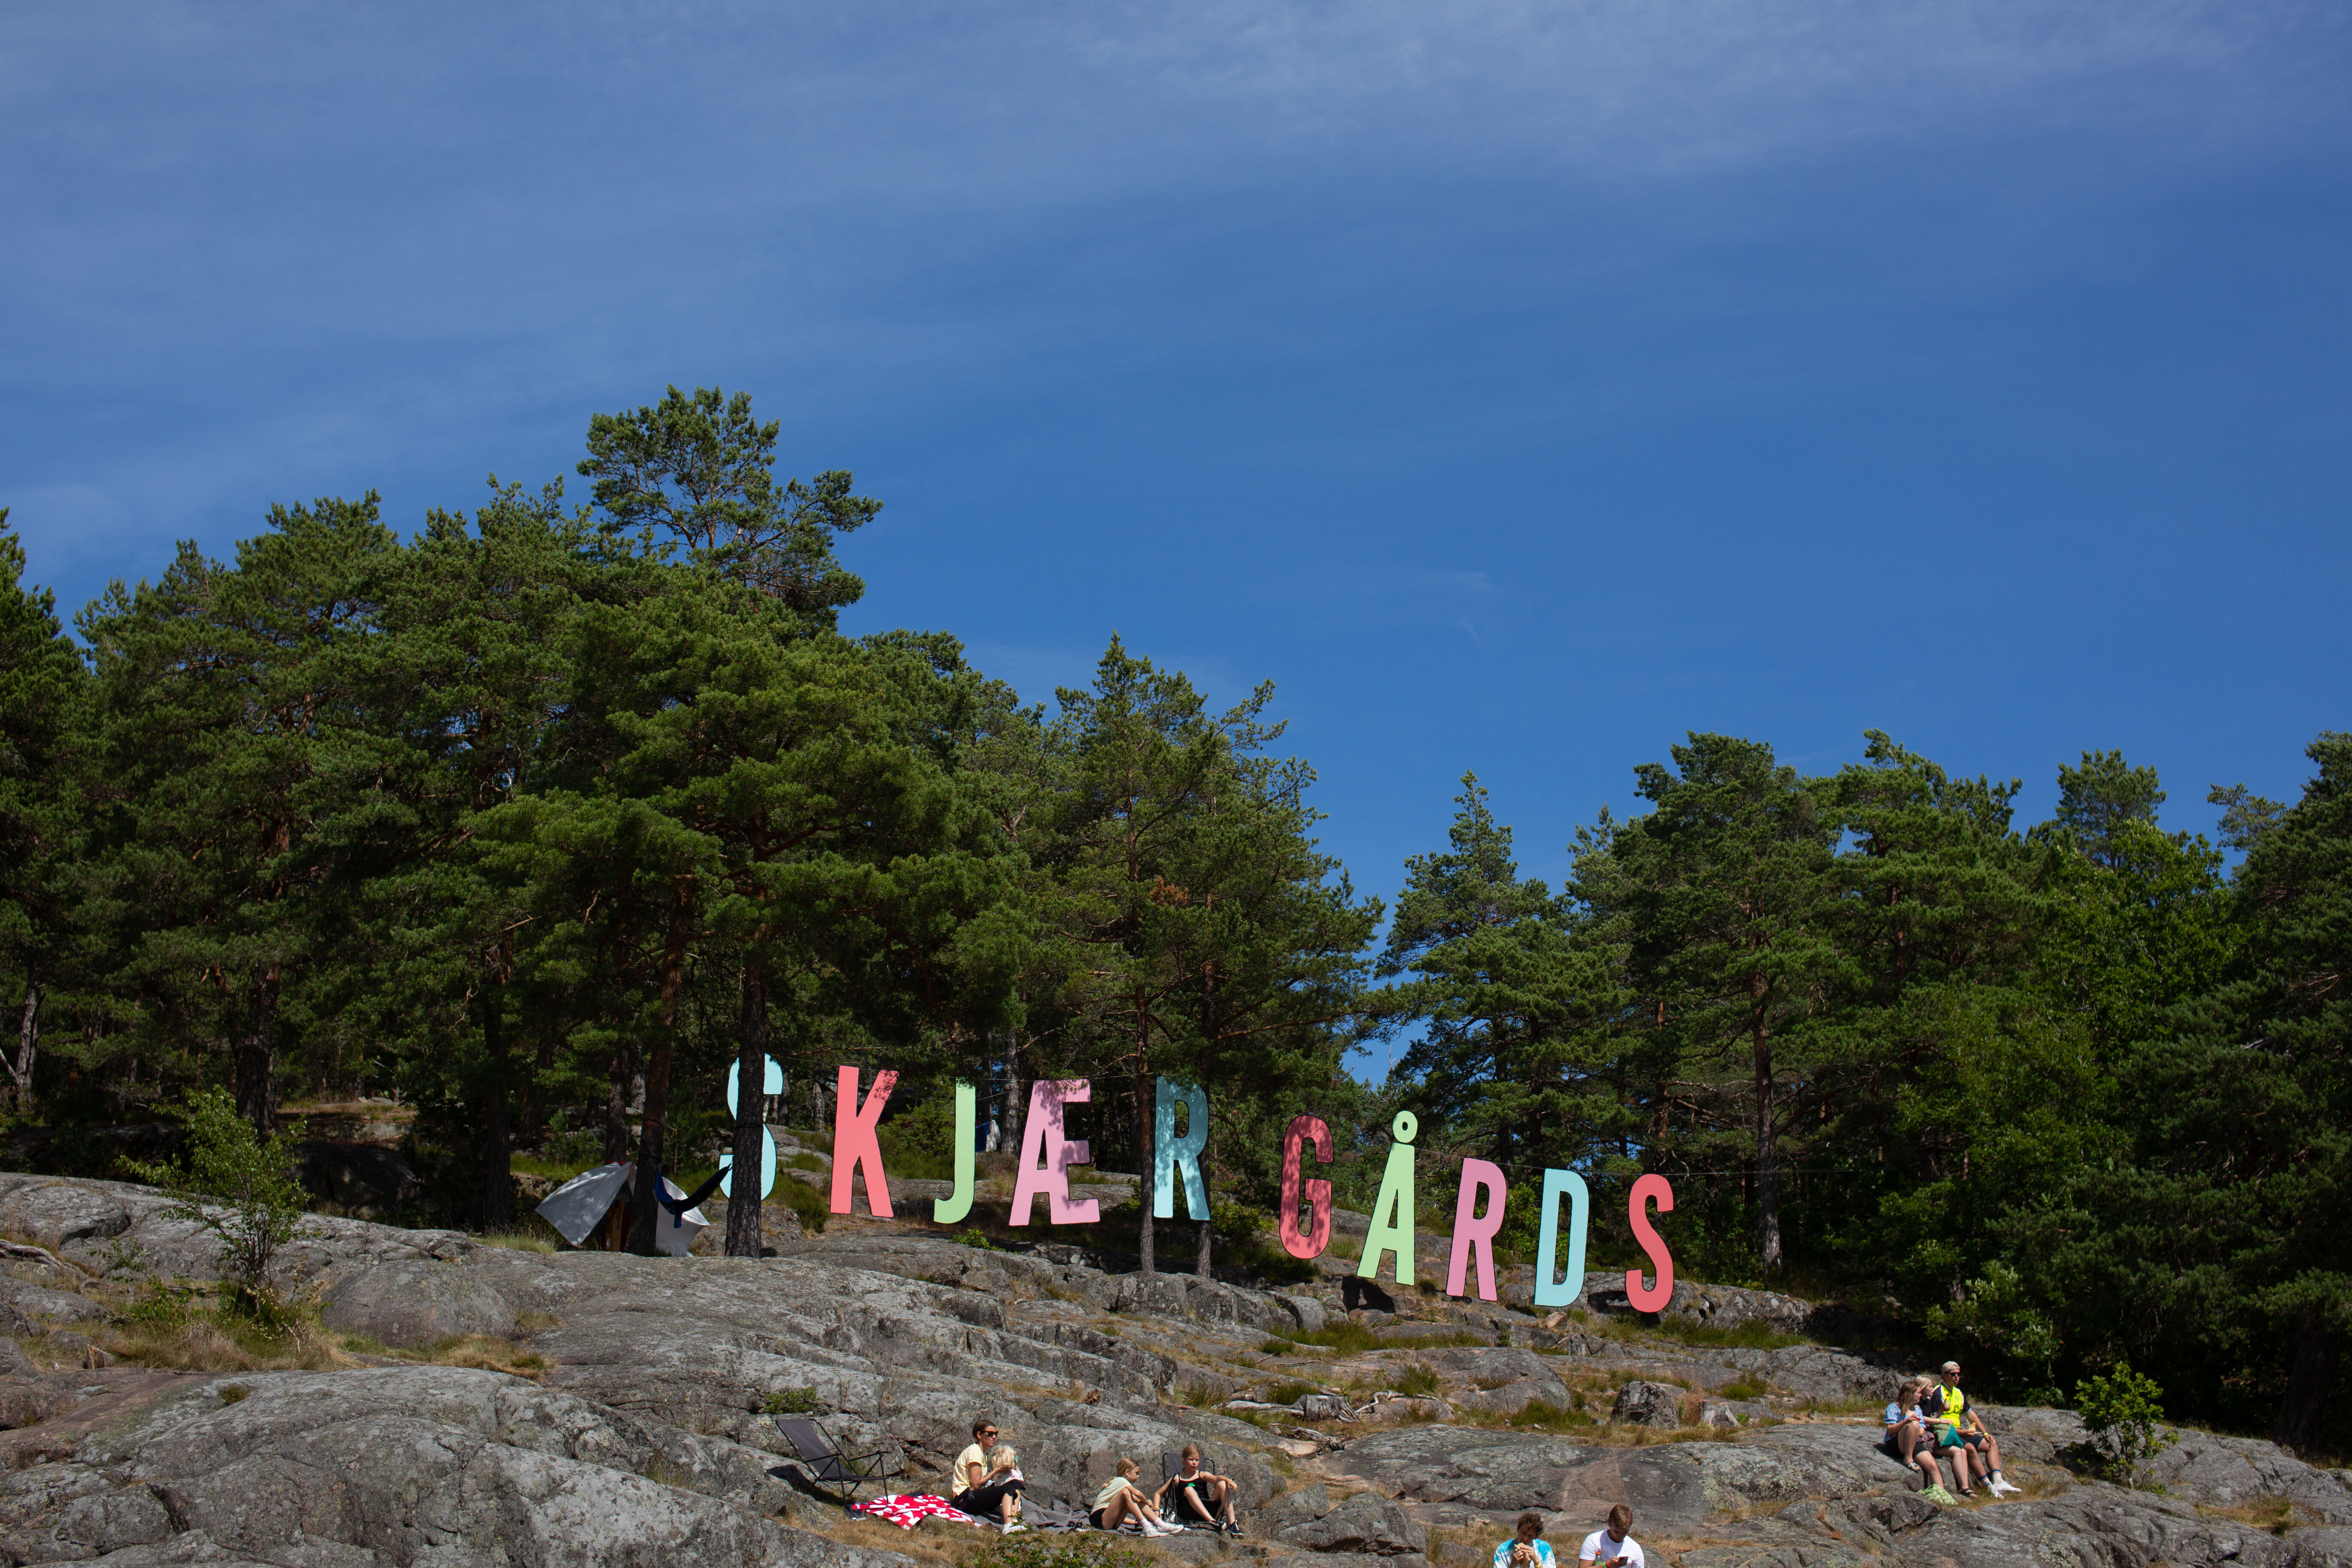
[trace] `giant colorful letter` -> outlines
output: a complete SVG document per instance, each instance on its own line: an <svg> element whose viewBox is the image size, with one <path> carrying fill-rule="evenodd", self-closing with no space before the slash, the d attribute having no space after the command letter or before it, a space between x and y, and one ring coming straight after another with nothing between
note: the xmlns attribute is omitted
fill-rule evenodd
<svg viewBox="0 0 2352 1568"><path fill-rule="evenodd" d="M1064 1136L1064 1105L1089 1101L1089 1080L1040 1080L1033 1082L1021 1159L1009 1223L1017 1226L1030 1224L1035 1196L1042 1193L1047 1197L1049 1224L1092 1224L1098 1219L1098 1202L1094 1199L1073 1202L1068 1198L1068 1165L1087 1163L1091 1156L1088 1141L1066 1141Z"/></svg>
<svg viewBox="0 0 2352 1568"><path fill-rule="evenodd" d="M856 1167L864 1165L869 1206L875 1218L891 1218L893 1215L876 1130L898 1076L894 1069L879 1071L862 1108L857 1106L858 1069L848 1065L838 1068L830 1212L844 1215L852 1213L852 1175Z"/></svg>
<svg viewBox="0 0 2352 1568"><path fill-rule="evenodd" d="M976 1132L976 1087L960 1082L955 1085L955 1187L951 1197L934 1200L934 1224L954 1224L967 1217L973 1205Z"/></svg>
<svg viewBox="0 0 2352 1568"><path fill-rule="evenodd" d="M1200 1221L1211 1217L1199 1166L1210 1130L1206 1092L1199 1087L1175 1085L1163 1075L1156 1082L1154 1180L1154 1216L1160 1218L1174 1217L1174 1186L1178 1173L1181 1173L1188 1216ZM1174 1132L1175 1107L1180 1101L1188 1107L1188 1131L1180 1142Z"/></svg>
<svg viewBox="0 0 2352 1568"><path fill-rule="evenodd" d="M1475 1249L1480 1300L1496 1301L1492 1241L1503 1224L1508 1187L1503 1170L1490 1162L1475 1159L1464 1160L1455 1211L1446 1294L1458 1297L1465 1294L1466 1266ZM1483 1187L1488 1195L1485 1216L1474 1218L1478 1190Z"/></svg>
<svg viewBox="0 0 2352 1568"><path fill-rule="evenodd" d="M1382 1254L1396 1253L1396 1281L1400 1289L1411 1289L1414 1283L1415 1196L1412 1139L1417 1134L1417 1118L1410 1111L1399 1111L1392 1121L1392 1142L1358 1274L1360 1278L1375 1279Z"/></svg>
<svg viewBox="0 0 2352 1568"><path fill-rule="evenodd" d="M777 1160L773 1136L766 1128L762 1114L761 1178L758 1194L763 1199L772 1192L776 1176ZM782 1092L783 1083L781 1068L771 1056L763 1058L762 1095L774 1095ZM740 1068L727 1076L726 1098L730 1116L740 1120L739 1084ZM719 1187L721 1194L731 1197L732 1161L731 1148L721 1150L720 1162L723 1167Z"/></svg>
<svg viewBox="0 0 2352 1568"><path fill-rule="evenodd" d="M1671 1184L1662 1174L1647 1173L1635 1180L1629 1196L1629 1216L1635 1239L1651 1259L1656 1274L1654 1289L1643 1289L1641 1272L1638 1268L1627 1271L1625 1279L1629 1300L1635 1311L1662 1312L1672 1300L1674 1282L1673 1261L1667 1247L1653 1226L1645 1211L1645 1200L1654 1198L1658 1212L1666 1214L1675 1208Z"/></svg>
<svg viewBox="0 0 2352 1568"><path fill-rule="evenodd" d="M1318 1163L1330 1163L1335 1152L1328 1125L1312 1114L1303 1114L1290 1121L1283 1141L1278 1224L1282 1244L1289 1254L1305 1261L1320 1256L1329 1243L1332 1221L1332 1186L1328 1180L1302 1181L1302 1144L1312 1142ZM1302 1232L1300 1225L1302 1185L1305 1198L1312 1212L1311 1224Z"/></svg>
<svg viewBox="0 0 2352 1568"><path fill-rule="evenodd" d="M1533 1301L1539 1307L1559 1307L1572 1305L1580 1297L1584 1279L1590 1199L1588 1186L1580 1174L1570 1171L1549 1169L1545 1173L1538 1230L1538 1243ZM1570 1215L1566 1277L1556 1280L1559 1205L1563 1193L1570 1198Z"/></svg>

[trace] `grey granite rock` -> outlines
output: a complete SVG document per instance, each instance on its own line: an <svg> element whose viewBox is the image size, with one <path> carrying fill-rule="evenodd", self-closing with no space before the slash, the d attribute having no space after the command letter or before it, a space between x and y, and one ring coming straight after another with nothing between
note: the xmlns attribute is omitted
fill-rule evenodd
<svg viewBox="0 0 2352 1568"><path fill-rule="evenodd" d="M1656 1386L1629 1395L1627 1415L1676 1415L1687 1387L1729 1415L1766 1413L1718 1393L1735 1382L1827 1401L1874 1398L1902 1368L1895 1359L1810 1345L1767 1349L1627 1341L1405 1293L1376 1317L1383 1334L1473 1334L1513 1342L1265 1357L1265 1329L1318 1327L1333 1307L1320 1293L1257 1291L1188 1275L1106 1275L1094 1254L1059 1244L1015 1253L968 1248L935 1236L836 1233L782 1243L770 1260L532 1254L348 1220L319 1220L287 1257L286 1282L318 1284L331 1325L411 1347L463 1332L519 1337L549 1363L543 1383L434 1366L216 1378L118 1369L49 1373L0 1352L0 1551L14 1562L261 1563L289 1568L719 1560L839 1568L898 1561L802 1531L808 1481L762 1407L809 1402L845 1448L880 1451L899 1490L950 1490L946 1468L982 1411L1019 1449L1034 1495L1084 1503L1125 1456L1155 1485L1163 1456L1197 1440L1212 1468L1234 1477L1268 1568L1421 1568L1433 1524L1501 1531L1524 1509L1552 1521L1556 1543L1623 1500L1637 1511L1636 1534L1675 1542L1685 1568L1989 1563L2352 1568L2352 1493L2342 1472L2309 1466L2266 1443L2188 1432L2157 1463L2165 1497L2089 1482L2066 1468L2081 1423L2064 1411L1986 1409L2030 1497L1939 1510L1914 1491L1918 1478L1878 1449L1869 1418L1720 1426L1702 1436L1630 1425L1588 1441L1450 1422L1506 1420L1601 1373ZM0 1175L0 1224L100 1268L134 1248L162 1273L210 1274L211 1239L167 1215L163 1195L125 1184ZM1324 1427L1338 1451L1175 1401L1284 1380L1379 1389L1415 1364L1437 1373L1443 1397L1383 1401L1368 1419ZM67 1318L97 1305L29 1258L0 1293L55 1352ZM2275 1497L2309 1522L2275 1535L2216 1511ZM1233 1547L1206 1534L1144 1551L1203 1562ZM1714 1315L1783 1309L1715 1293L1697 1302ZM1297 1469L1295 1489L1276 1499L1274 1462Z"/></svg>
<svg viewBox="0 0 2352 1568"><path fill-rule="evenodd" d="M1626 1383L1618 1392L1610 1417L1612 1423L1661 1428L1673 1428L1681 1425L1680 1405L1682 1389L1671 1384L1637 1380Z"/></svg>
<svg viewBox="0 0 2352 1568"><path fill-rule="evenodd" d="M1348 1498L1321 1516L1286 1525L1276 1533L1279 1540L1315 1552L1362 1554L1386 1558L1423 1552L1426 1544L1426 1531L1397 1501L1365 1491Z"/></svg>
<svg viewBox="0 0 2352 1568"><path fill-rule="evenodd" d="M677 1432L656 1432L564 1394L496 1373L435 1366L338 1373L254 1373L190 1387L91 1436L72 1459L14 1477L0 1509L9 1529L0 1549L20 1563L143 1552L131 1562L241 1560L302 1568L321 1564L641 1563L659 1556L746 1564L787 1563L804 1568L884 1568L906 1558L849 1548L776 1521L767 1509L782 1489L762 1457Z"/></svg>

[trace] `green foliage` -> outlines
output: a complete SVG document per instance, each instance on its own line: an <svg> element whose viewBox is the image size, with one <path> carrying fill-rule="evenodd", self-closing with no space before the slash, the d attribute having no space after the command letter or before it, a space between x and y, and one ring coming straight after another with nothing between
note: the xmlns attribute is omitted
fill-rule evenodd
<svg viewBox="0 0 2352 1568"><path fill-rule="evenodd" d="M2009 1363L2030 1380L2024 1386L2028 1393L2047 1393L2053 1383L2053 1365L2063 1347L2049 1316L2030 1304L2023 1278L2006 1262L1997 1258L1988 1261L1981 1275L1967 1281L1962 1300L1951 1305L1929 1307L1921 1325L1933 1342L1962 1344L1982 1358Z"/></svg>
<svg viewBox="0 0 2352 1568"><path fill-rule="evenodd" d="M1085 1531L1048 1534L1034 1532L992 1538L966 1561L966 1568L1150 1568L1153 1559L1112 1533Z"/></svg>
<svg viewBox="0 0 2352 1568"><path fill-rule="evenodd" d="M1265 1398L1268 1403L1282 1405L1291 1404L1306 1396L1323 1392L1316 1385L1299 1381L1285 1381L1275 1385L1267 1391Z"/></svg>
<svg viewBox="0 0 2352 1568"><path fill-rule="evenodd" d="M1423 1363L1413 1363L1392 1379L1392 1386L1397 1392L1412 1396L1434 1396L1442 1387L1441 1380L1434 1370Z"/></svg>
<svg viewBox="0 0 2352 1568"><path fill-rule="evenodd" d="M951 1238L958 1244L981 1250L1003 1250L986 1232L974 1227L955 1233Z"/></svg>
<svg viewBox="0 0 2352 1568"><path fill-rule="evenodd" d="M2102 1474L2126 1486L2140 1486L2147 1461L2178 1440L2178 1433L2163 1426L2162 1391L2153 1379L2134 1373L2128 1363L2119 1363L2111 1373L2077 1383L2074 1400L2090 1435L2089 1444Z"/></svg>
<svg viewBox="0 0 2352 1568"><path fill-rule="evenodd" d="M1636 1174L1669 1175L1677 1202L1658 1223L1685 1278L1835 1295L1958 1348L2005 1394L2042 1392L2126 1359L2162 1376L2175 1409L2308 1447L2352 1446L2331 1378L2352 1321L2352 1037L2341 984L2352 917L2352 738L2323 733L2292 804L2217 786L2221 845L2163 828L2155 772L2104 751L2061 768L2053 821L2014 823L2020 781L1966 777L1870 731L1859 760L1812 776L1752 738L1699 732L1635 773L1636 812L1580 829L1564 883L1528 878L1486 790L1466 774L1441 844L1412 858L1385 947L1370 949L1382 912L1319 845L1312 767L1284 751L1268 687L1220 711L1188 679L1112 640L1087 685L1029 708L941 632L840 636L837 616L863 592L834 551L878 510L841 471L789 480L746 395L672 388L656 403L590 422L586 506L498 480L473 515L435 510L410 539L384 527L373 494L278 508L224 561L192 548L82 611L77 647L0 522L0 976L13 1111L49 1121L52 1167L110 1174L101 1125L152 1120L220 1085L266 1166L282 1100L399 1092L427 1219L510 1234L516 1175L560 1176L619 1157L688 1177L726 1152L725 1083L743 1056L775 1055L792 1084L782 1114L826 1149L836 1066L901 1072L883 1138L894 1174L950 1174L950 1082L1020 1089L1041 1077L1095 1082L1073 1125L1106 1170L1149 1170L1145 1115L1158 1073L1210 1087L1213 1261L1281 1281L1312 1275L1269 1236L1282 1130L1305 1111L1331 1127L1336 1202L1370 1210L1400 1109L1420 1117L1421 1220L1447 1230L1459 1158L1497 1162L1513 1188L1497 1251L1531 1263L1542 1171L1572 1167L1591 1184L1590 1268L1602 1278L1638 1262L1623 1201ZM282 1307L252 1294L294 1193L243 1197L240 1331ZM1134 1201L1110 1212L1139 1245L1192 1252L1199 1233ZM1382 1034L1403 1044L1395 1075L1372 1086L1344 1070L1350 1052ZM1283 1354L1379 1343L1351 1323L1272 1345ZM822 1230L826 1192L787 1178L777 1199ZM1716 1343L1715 1331L1672 1323L1605 1331ZM1104 1229L1040 1227L1038 1236L1104 1247ZM749 1198L731 1204L735 1249L752 1241Z"/></svg>
<svg viewBox="0 0 2352 1568"><path fill-rule="evenodd" d="M813 1385L769 1392L762 1399L761 1413L771 1415L788 1414L795 1415L814 1413L823 1408L819 1394Z"/></svg>
<svg viewBox="0 0 2352 1568"><path fill-rule="evenodd" d="M806 1183L788 1177L780 1177L772 1196L772 1200L781 1202L791 1209L803 1227L813 1234L822 1234L830 1216L829 1198L825 1193Z"/></svg>
<svg viewBox="0 0 2352 1568"><path fill-rule="evenodd" d="M180 1198L166 1212L218 1237L218 1266L236 1291L233 1299L258 1321L274 1321L283 1306L268 1275L277 1251L300 1233L309 1198L297 1178L291 1141L283 1133L259 1140L225 1090L199 1090L190 1103L185 1171L139 1163L130 1166L139 1178Z"/></svg>
<svg viewBox="0 0 2352 1568"><path fill-rule="evenodd" d="M151 1279L125 1310L125 1317L132 1322L165 1330L174 1330L197 1316L203 1310L202 1299L194 1287L185 1283Z"/></svg>
<svg viewBox="0 0 2352 1568"><path fill-rule="evenodd" d="M1283 1345L1285 1353L1295 1353L1302 1346L1328 1349L1342 1355L1351 1355L1383 1347L1383 1342L1367 1327L1351 1320L1339 1319L1328 1322L1324 1328L1313 1331L1276 1331L1267 1343Z"/></svg>
<svg viewBox="0 0 2352 1568"><path fill-rule="evenodd" d="M886 1163L892 1176L929 1180L951 1180L955 1173L955 1110L951 1089L943 1087L912 1103L903 1113L887 1121L878 1131Z"/></svg>
<svg viewBox="0 0 2352 1568"><path fill-rule="evenodd" d="M1545 1401L1533 1401L1509 1419L1509 1425L1558 1434L1581 1428L1589 1428L1596 1425L1595 1418L1587 1412L1577 1409L1564 1409Z"/></svg>
<svg viewBox="0 0 2352 1568"><path fill-rule="evenodd" d="M1729 1328L1670 1316L1663 1318L1652 1331L1685 1344L1744 1348L1778 1349L1809 1342L1803 1336L1786 1332L1761 1320L1752 1319ZM1634 1337L1639 1331L1633 1324L1612 1325L1627 1331L1627 1337Z"/></svg>

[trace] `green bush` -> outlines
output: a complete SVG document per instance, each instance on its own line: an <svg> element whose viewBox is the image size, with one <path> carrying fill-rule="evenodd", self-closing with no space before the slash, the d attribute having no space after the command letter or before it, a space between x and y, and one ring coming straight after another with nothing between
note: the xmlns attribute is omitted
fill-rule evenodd
<svg viewBox="0 0 2352 1568"><path fill-rule="evenodd" d="M876 1130L888 1174L895 1179L952 1180L955 1173L955 1107L952 1094L927 1095Z"/></svg>
<svg viewBox="0 0 2352 1568"><path fill-rule="evenodd" d="M1282 1405L1291 1404L1303 1397L1323 1392L1316 1385L1293 1380L1276 1384L1267 1392L1265 1398L1268 1403Z"/></svg>
<svg viewBox="0 0 2352 1568"><path fill-rule="evenodd" d="M214 1234L218 1238L217 1267L231 1287L229 1304L259 1322L275 1323L285 1309L268 1276L277 1250L299 1234L308 1212L308 1194L296 1178L293 1143L283 1131L264 1142L222 1089L200 1089L190 1103L186 1169L125 1162L138 1179L170 1193L177 1200L166 1213Z"/></svg>
<svg viewBox="0 0 2352 1568"><path fill-rule="evenodd" d="M2095 1468L2108 1479L2127 1486L2140 1487L2147 1462L2178 1440L2178 1433L2162 1426L2161 1388L2150 1378L2135 1373L2126 1362L2119 1363L2112 1373L2077 1383L2075 1393L2076 1405L2091 1436L2089 1443Z"/></svg>
<svg viewBox="0 0 2352 1568"><path fill-rule="evenodd" d="M822 1404L816 1390L812 1385L771 1392L764 1396L761 1413L772 1415L789 1414L793 1415L811 1414L822 1408Z"/></svg>
<svg viewBox="0 0 2352 1568"><path fill-rule="evenodd" d="M2010 1265L1995 1259L1986 1264L1982 1276L1969 1279L1962 1289L1963 1299L1955 1305L1929 1307L1921 1321L1928 1338L1938 1342L1959 1342L1978 1355L2017 1369L2032 1368L2026 1379L2026 1402L2056 1404L2053 1365L2063 1347L2050 1319L2030 1304L2023 1278Z"/></svg>
<svg viewBox="0 0 2352 1568"><path fill-rule="evenodd" d="M130 1305L123 1315L132 1322L169 1330L176 1329L200 1314L203 1310L198 1291L191 1285L150 1279L144 1291Z"/></svg>
<svg viewBox="0 0 2352 1568"><path fill-rule="evenodd" d="M782 1177L777 1182L773 1195L794 1214L805 1230L822 1234L830 1216L828 1196L811 1184L792 1177Z"/></svg>
<svg viewBox="0 0 2352 1568"><path fill-rule="evenodd" d="M1440 1379L1434 1371L1426 1365L1417 1363L1405 1370L1394 1382L1393 1386L1396 1392L1418 1397L1434 1396L1441 1387Z"/></svg>

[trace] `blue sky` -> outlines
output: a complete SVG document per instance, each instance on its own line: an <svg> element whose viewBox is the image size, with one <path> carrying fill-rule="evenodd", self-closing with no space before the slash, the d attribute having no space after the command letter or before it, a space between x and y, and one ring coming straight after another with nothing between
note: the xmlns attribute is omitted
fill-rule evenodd
<svg viewBox="0 0 2352 1568"><path fill-rule="evenodd" d="M1752 734L1806 769L1834 767L1876 726L1959 771L2024 776L2029 817L2048 811L2057 763L2110 745L2162 769L2173 826L2206 826L2213 781L2293 796L2315 731L2352 726L2345 624L2352 431L2352 19L2327 5L13 5L0 14L0 489L42 580L71 605L161 565L184 535L223 553L277 501L379 489L395 524L477 500L486 472L537 483L574 461L589 414L652 400L668 382L751 389L796 471L846 466L888 509L843 552L870 585L850 627L945 626L1030 696L1084 678L1112 631L1229 700L1269 677L1359 888L1392 897L1403 856L1441 844L1459 774L1478 771L1536 874L1557 878L1570 832L1692 728Z"/></svg>

